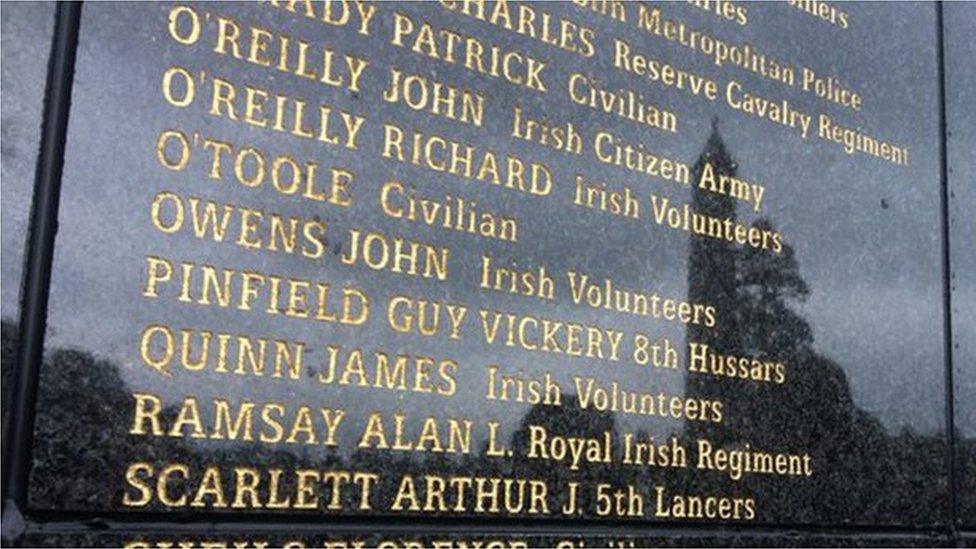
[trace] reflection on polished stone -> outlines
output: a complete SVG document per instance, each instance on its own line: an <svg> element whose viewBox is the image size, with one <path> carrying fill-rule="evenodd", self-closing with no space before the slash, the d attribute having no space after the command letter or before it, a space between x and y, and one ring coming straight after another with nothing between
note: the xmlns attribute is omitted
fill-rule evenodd
<svg viewBox="0 0 976 549"><path fill-rule="evenodd" d="M952 346L952 374L954 382L954 412L957 489L957 525L962 528L976 528L976 367L976 248L976 226L972 214L976 204L976 196L970 175L974 169L971 151L976 145L976 118L968 107L975 98L976 74L971 61L976 49L969 37L976 28L976 11L967 6L946 6L944 34L946 53L946 70L951 72L946 91L949 237L949 250Z"/></svg>
<svg viewBox="0 0 976 549"><path fill-rule="evenodd" d="M784 6L750 4L728 19L686 4L627 5L625 19L572 4L533 4L548 21L561 21L559 39L518 31L444 5L343 3L340 12L308 17L283 4L85 5L69 137L30 494L33 509L150 512L161 516L273 513L294 516L394 517L499 521L775 525L939 528L948 515L941 297L936 23L932 5L847 6L833 23ZM690 26L776 65L760 71L654 31L656 17ZM905 54L897 61L860 46L864 38L884 34ZM809 84L788 82L786 64L816 72ZM601 100L578 101L583 86Z"/></svg>
<svg viewBox="0 0 976 549"><path fill-rule="evenodd" d="M2 68L0 72L0 86L4 90L0 100L2 141L0 169L3 211L2 222L2 294L0 298L0 315L5 322L17 322L20 312L20 292L35 172L39 147L47 64L46 60L54 22L54 3L25 2L9 4L3 7L2 28ZM10 375L14 366L17 342L16 331L4 330L2 367L3 373L2 414L5 425L8 411L8 392L11 386Z"/></svg>

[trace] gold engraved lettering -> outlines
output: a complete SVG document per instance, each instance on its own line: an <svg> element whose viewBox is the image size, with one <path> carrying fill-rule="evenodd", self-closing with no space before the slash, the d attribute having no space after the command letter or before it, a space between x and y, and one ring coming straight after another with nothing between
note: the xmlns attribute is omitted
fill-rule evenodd
<svg viewBox="0 0 976 549"><path fill-rule="evenodd" d="M723 472L727 474L731 480L737 481L750 474L763 474L781 476L804 476L808 477L813 475L812 458L809 454L772 453L752 448L750 444L746 444L740 449L716 448L710 441L700 438L697 442L697 468Z"/></svg>
<svg viewBox="0 0 976 549"><path fill-rule="evenodd" d="M582 463L597 463L610 464L613 460L613 451L614 443L611 431L604 431L595 437L568 437L551 433L544 426L534 425L528 425L528 442L526 454L526 458L559 461L567 460L570 470L578 470Z"/></svg>
<svg viewBox="0 0 976 549"><path fill-rule="evenodd" d="M723 423L723 403L719 401L669 395L663 392L641 392L624 389L617 381L612 381L608 384L603 384L592 376L573 376L579 405L583 409L589 409L603 412L609 411L631 415L656 416L668 419L684 419L709 423Z"/></svg>
<svg viewBox="0 0 976 549"><path fill-rule="evenodd" d="M538 196L547 196L551 191L553 184L551 171L545 164L538 162L529 163L511 154L500 161L498 154L490 150L481 150L473 146L450 140L433 134L429 135L416 131L408 135L400 127L386 122L384 129L383 157L429 169L435 172L442 172Z"/></svg>
<svg viewBox="0 0 976 549"><path fill-rule="evenodd" d="M511 134L512 137L532 142L560 151L578 155L582 154L583 148L583 140L582 136L570 121L563 124L553 125L544 119L534 119L525 114L522 107L516 104L514 111Z"/></svg>
<svg viewBox="0 0 976 549"><path fill-rule="evenodd" d="M357 229L349 229L349 249L339 258L344 265L353 265L360 263L372 270L388 270L395 273L441 280L446 280L448 272L449 248L416 241L406 240L398 236L388 236L381 232L375 231L364 232Z"/></svg>
<svg viewBox="0 0 976 549"><path fill-rule="evenodd" d="M268 6L297 14L333 27L341 27L350 26L356 29L357 33L368 36L370 32L370 25L377 11L376 4L362 0L327 0L323 1L309 0L266 0Z"/></svg>
<svg viewBox="0 0 976 549"><path fill-rule="evenodd" d="M340 345L328 345L326 349L328 355L326 364L319 372L316 378L321 384L380 388L406 392L431 393L447 397L455 394L457 387L456 377L459 367L458 363L451 358L439 359L426 356L401 354L393 355L380 351L366 353L360 348L345 350Z"/></svg>
<svg viewBox="0 0 976 549"><path fill-rule="evenodd" d="M155 501L166 507L198 507L223 508L231 501L231 507L237 509L317 509L323 502L326 509L368 511L372 509L373 488L380 478L377 474L363 471L296 469L287 474L281 469L259 470L253 467L237 466L222 469L216 466L207 466L200 471L182 463L168 463L158 468L151 463L137 462L128 466L126 473L126 491L123 496L123 505L141 508Z"/></svg>
<svg viewBox="0 0 976 549"><path fill-rule="evenodd" d="M461 197L448 195L442 198L431 198L419 195L400 181L392 180L385 183L380 191L379 203L383 213L392 218L421 223L430 227L437 227L470 234L512 242L518 242L518 223L514 217L504 216L496 212L479 209L478 203Z"/></svg>
<svg viewBox="0 0 976 549"><path fill-rule="evenodd" d="M363 324L369 316L370 299L362 290L348 286L343 288L339 299L341 312L332 310L336 298L332 297L330 283L291 278L254 271L242 271L185 261L178 263L179 273L174 281L174 264L172 260L150 255L147 259L147 273L143 296L149 298L160 298L160 290L164 290L168 297L183 303L251 311L257 307L267 314L354 325Z"/></svg>
<svg viewBox="0 0 976 549"><path fill-rule="evenodd" d="M564 17L554 17L542 9L546 4L536 4L516 3L503 0L490 3L480 1L474 2L467 0L440 0L440 4L446 9L475 18L566 51L577 53L585 58L589 58L595 55L595 32L591 29Z"/></svg>
<svg viewBox="0 0 976 549"><path fill-rule="evenodd" d="M389 103L401 103L416 111L424 111L453 120L479 127L483 125L484 109L484 95L432 80L418 74L405 74L391 67L389 87L383 93L382 98Z"/></svg>
<svg viewBox="0 0 976 549"><path fill-rule="evenodd" d="M492 44L487 45L476 38L462 34L447 28L439 29L426 22L418 25L409 16L394 11L393 35L390 42L396 46L409 49L415 53L447 63L460 65L469 71L505 80L511 84L541 92L546 92L547 88L542 75L547 63L523 53Z"/></svg>
<svg viewBox="0 0 976 549"><path fill-rule="evenodd" d="M687 164L658 155L646 149L642 142L632 143L607 131L599 131L594 140L594 155L601 163L614 165L627 170L679 183L688 186L690 182L690 170Z"/></svg>
<svg viewBox="0 0 976 549"><path fill-rule="evenodd" d="M661 108L647 101L643 95L632 90L622 88L614 90L603 87L594 79L579 73L573 73L568 80L568 94L572 102L579 105L583 105L597 111L612 114L626 120L672 133L677 133L678 123L677 115L673 112Z"/></svg>
<svg viewBox="0 0 976 549"><path fill-rule="evenodd" d="M259 87L234 83L230 80L206 74L199 86L209 88L206 112L213 117L291 135L300 138L354 150L358 149L358 138L366 118L343 110L334 111L328 104L311 105L306 100L280 93L274 93ZM174 106L186 107L198 99L199 93L194 93L190 98L173 102Z"/></svg>
<svg viewBox="0 0 976 549"><path fill-rule="evenodd" d="M494 310L480 309L479 316L484 341L488 344L519 348L529 351L558 354L586 358L596 358L613 361L620 361L620 348L624 333L614 329L528 315L521 315Z"/></svg>
<svg viewBox="0 0 976 549"><path fill-rule="evenodd" d="M536 269L519 271L514 267L498 267L497 262L487 255L481 255L481 274L479 288L551 300L555 299L555 280L547 274L545 267L541 266Z"/></svg>
<svg viewBox="0 0 976 549"><path fill-rule="evenodd" d="M479 514L550 514L547 498L549 490L545 481L520 478L452 476L446 478L434 475L426 475L419 483L410 475L404 475L399 482L394 499L390 507L391 511L474 513Z"/></svg>
<svg viewBox="0 0 976 549"><path fill-rule="evenodd" d="M164 375L173 376L173 370L178 368L188 372L197 372L209 369L215 373L231 373L241 376L249 375L262 378L268 369L269 351L272 357L269 378L299 380L304 370L305 343L298 341L271 340L260 337L186 328L177 331L163 324L151 324L143 330L140 339L140 355L144 363Z"/></svg>
<svg viewBox="0 0 976 549"><path fill-rule="evenodd" d="M305 219L295 216L285 216L241 206L219 203L194 197L184 198L172 192L159 192L154 199L151 208L151 219L154 227L164 233L169 234L185 231L199 239L207 239L217 242L224 242L226 236L231 236L230 241L244 248L294 254L309 259L321 259L326 253L325 223L315 219Z"/></svg>
<svg viewBox="0 0 976 549"><path fill-rule="evenodd" d="M397 333L409 333L414 332L421 336L430 337L440 333L442 325L448 328L448 337L455 340L460 338L460 329L468 309L464 305L444 302L416 299L406 296L397 295L390 299L387 310L387 318L389 327ZM443 324L443 319L447 319L447 323Z"/></svg>
<svg viewBox="0 0 976 549"><path fill-rule="evenodd" d="M627 22L627 10L626 6L630 3L626 0L572 0L573 4L579 7L620 22Z"/></svg>
<svg viewBox="0 0 976 549"><path fill-rule="evenodd" d="M227 16L218 16L216 33L205 38L213 42L212 48L215 53L262 67L273 67L277 70L320 83L326 86L346 89L352 92L359 92L362 77L369 62L363 58L346 54L339 54L331 48L317 47L306 41L270 30L241 23Z"/></svg>
<svg viewBox="0 0 976 549"><path fill-rule="evenodd" d="M338 445L337 434L345 415L345 410L322 406L315 414L311 407L302 404L289 406L272 402L256 403L246 400L236 404L222 398L209 399L208 406L212 413L205 416L201 414L199 400L195 397L187 397L182 400L176 418L171 419L163 413L161 397L148 393L134 393L135 402L132 425L129 430L130 435L204 438L228 440L256 441L267 444L280 443L334 446ZM210 422L208 430L204 416Z"/></svg>
<svg viewBox="0 0 976 549"><path fill-rule="evenodd" d="M374 412L368 416L358 444L358 448L376 448L385 450L467 454L471 452L472 429L473 424L471 420L450 418L445 421L429 415L419 422L419 435L412 437L406 431L414 429L415 425L408 423L411 418L401 412L392 414L392 423L380 412Z"/></svg>
<svg viewBox="0 0 976 549"><path fill-rule="evenodd" d="M539 378L533 378L525 376L500 374L498 366L491 365L487 369L487 381L486 400L514 401L519 403L540 404L555 406L562 406L562 393L560 384L554 379L551 373L547 371Z"/></svg>
<svg viewBox="0 0 976 549"><path fill-rule="evenodd" d="M656 509L654 514L654 518L685 519L694 520L699 519L752 521L756 516L756 503L754 498L726 497L722 496L677 494L669 495L665 486L655 486Z"/></svg>

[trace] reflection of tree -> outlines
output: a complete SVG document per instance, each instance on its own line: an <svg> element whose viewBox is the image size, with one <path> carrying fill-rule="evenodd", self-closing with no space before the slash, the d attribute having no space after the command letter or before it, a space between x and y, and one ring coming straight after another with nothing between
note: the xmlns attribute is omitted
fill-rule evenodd
<svg viewBox="0 0 976 549"><path fill-rule="evenodd" d="M789 306L806 298L810 290L801 276L793 249L785 244L781 254L704 237L691 237L689 264L689 300L717 305L719 323L714 329L690 325L687 340L707 344L718 352L786 363L788 380L781 385L688 374L687 393L724 401L727 415L721 428L688 425L690 435L706 437L717 445L740 448L747 443L764 450L786 452L810 452L815 465L813 478L760 478L752 476L737 482L763 500L761 518L772 521L903 522L909 519L937 523L945 508L945 485L926 479L943 478L945 445L940 437L920 437L907 432L895 437L888 436L879 421L855 406L843 367L814 351L812 327ZM706 161L719 173L735 177L737 168L714 123L712 133L695 167L693 181L697 181ZM693 187L694 210L714 216L736 219L735 199ZM772 230L772 223L760 218L752 225L762 230ZM933 471L933 475L919 474L920 470Z"/></svg>
<svg viewBox="0 0 976 549"><path fill-rule="evenodd" d="M2 324L2 341L0 341L0 350L2 350L2 355L0 355L0 364L2 364L2 379L0 379L2 395L0 398L0 408L2 408L2 420L5 427L6 425L8 412L9 400L12 388L12 383L13 365L16 360L18 337L16 325L9 321L3 319Z"/></svg>
<svg viewBox="0 0 976 549"><path fill-rule="evenodd" d="M544 405L533 406L523 418L519 427L513 435L510 444L515 456L526 456L529 451L529 429L534 426L544 428L550 439L555 436L603 440L604 432L611 432L615 455L619 455L620 437L615 425L614 413L581 408L576 395L562 394L562 406L556 407ZM510 461L506 470L500 471L505 475L545 480L556 494L554 499L559 507L567 503L565 490L569 482L578 482L585 490L581 489L578 502L584 508L593 508L593 488L598 483L609 483L619 486L637 481L636 469L627 470L618 464L590 463L581 463L578 471L571 471L569 461L558 462L542 459L529 459L519 457Z"/></svg>
<svg viewBox="0 0 976 549"><path fill-rule="evenodd" d="M57 502L60 507L87 507L96 502L121 501L122 483L106 482L109 471L113 471L131 455L140 455L140 460L160 464L172 459L178 460L188 453L179 439L163 438L151 441L127 439L127 430L131 417L132 400L115 364L97 360L88 353L74 350L59 350L50 354L42 369L37 404L33 466L31 474L31 501ZM3 327L4 341L17 330L14 325L4 322Z"/></svg>
<svg viewBox="0 0 976 549"><path fill-rule="evenodd" d="M689 301L714 304L719 312L719 325L713 329L690 325L687 340L707 344L717 352L786 362L788 379L782 386L688 374L687 395L721 400L725 405L725 421L719 426L688 423L681 437L689 449L689 470L585 463L575 472L564 463L525 458L529 426L543 426L550 435L596 438L611 430L618 457L621 441L613 413L580 409L575 395L563 394L563 407L539 405L530 408L507 444L515 458L486 458L482 449L466 456L361 449L345 457L331 449L183 441L179 438L131 436L127 431L134 401L116 365L76 350L54 350L46 356L39 393L31 503L40 508L81 509L120 508L125 468L134 461L187 463L197 474L210 464L227 470L240 465L269 469L344 469L377 473L383 478L376 488L376 511L388 509L403 474L420 480L427 474L545 479L554 494L552 513L564 502L567 482L581 482L580 504L591 505L595 483L638 485L647 493L654 484L687 493L753 495L760 503L759 520L766 522L873 523L937 522L944 515L946 486L929 481L944 470L944 443L940 437L920 437L907 432L891 437L874 417L856 407L842 367L813 350L813 333L808 323L791 308L791 303L805 298L810 290L801 276L793 249L785 245L781 255L739 247L717 239L691 237L689 261ZM749 476L735 482L719 473L694 470L694 438L706 437L717 446L739 448L747 443L767 451L812 453L815 473L811 479ZM715 129L695 167L698 174L708 161L718 173L735 174L736 166ZM734 199L696 190L691 201L696 211L717 217L737 218ZM16 346L16 325L3 322L3 376L5 389ZM290 493L295 478L286 474L281 493ZM649 419L645 429L654 436L660 423ZM354 491L346 495L347 510L356 506ZM761 219L754 224L761 229L772 229L771 222ZM233 479L224 477L224 486L233 486ZM347 451L356 440L346 438ZM322 507L330 497L322 492Z"/></svg>

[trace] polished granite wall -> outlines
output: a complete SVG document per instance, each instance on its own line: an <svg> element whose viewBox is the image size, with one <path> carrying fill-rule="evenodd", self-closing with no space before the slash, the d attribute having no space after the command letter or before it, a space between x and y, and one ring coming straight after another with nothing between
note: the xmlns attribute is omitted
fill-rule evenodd
<svg viewBox="0 0 976 549"><path fill-rule="evenodd" d="M508 34L445 9L408 3L379 5L371 36L262 6L236 4L202 7L204 43L188 48L167 32L179 4L86 4L82 13L35 429L30 485L21 509L29 518L23 544L162 543L176 539L299 541L315 547L330 539L432 543L436 541L590 545L830 544L923 545L959 543L974 526L973 367L972 187L965 177L974 135L968 108L973 8L954 4L843 5L856 26L840 28L778 6L747 4L747 26L686 4L663 4L662 12L728 41L743 41L781 59L834 75L865 95L864 107L853 111L732 66L717 68L699 54L569 4L540 4L555 17L584 21L595 32L593 57ZM527 352L473 337L422 337L389 329L384 305L401 294L467 305L471 329L478 308L572 320L683 346L697 340L730 355L751 355L787 364L784 383L718 379L675 369L635 368L624 361ZM456 393L387 391L149 367L139 338L156 324L308 342L310 380L323 373L328 344L456 361ZM844 152L843 148L684 90L648 87L645 93L677 115L678 132L647 127L576 104L563 89L577 72L617 90L640 82L610 62L616 39L723 84L734 80L757 96L786 97L795 110L819 112L910 148L908 166ZM155 470L174 462L186 465L196 483L207 466L242 466L289 471L299 467L377 473L374 509L364 510L347 494L337 509L286 510L221 508L212 497L197 507L167 505L159 498L133 507L140 494L125 471L137 462ZM172 287L147 297L147 275L162 264L149 258L206 265L274 273L361 290L377 305L364 328L187 304ZM158 398L170 425L188 400L328 405L349 415L335 446L238 444L192 436L150 437L131 429L134 408L146 405L146 394ZM735 449L749 446L809 458L814 473L791 478L588 463L576 468L532 458L528 439L540 429L564 437L613 438L615 455L627 433ZM159 134L177 127L198 145L208 137L338 167L354 174L355 201L348 207L313 203L263 187L250 188L212 177L211 165L195 159L184 172L161 168L156 146ZM366 119L356 150L228 120L202 99L182 109L164 101L159 84L168 67L186 67L202 94L216 79L293 94ZM696 179L704 168L763 184L768 192L761 208L534 143L507 139L513 111L557 122L571 121L588 142L602 130L690 166ZM326 222L328 252L313 260L196 238L187 230L166 234L153 225L154 204L172 208L173 196ZM555 182L551 194L535 196L425 169L381 155L385 124L437 134L546 164ZM204 46L217 30L217 18L266 29L286 28L295 39L321 40L340 53L361 52L369 64L361 89L341 88L259 69ZM576 175L633 189L783 236L783 249L775 254L582 208L573 202ZM547 94L482 76L396 45L388 37L404 19L460 29L485 42L500 41L547 62ZM397 483L404 476L540 478L549 489L546 513L396 510ZM384 182L396 179L425 196L460 195L520 220L518 245L391 219L377 208ZM737 520L682 519L673 510L606 517L595 494L581 495L579 513L560 517L570 482L588 488L600 482L637 487L650 509L658 486L670 494L716 494L755 506ZM357 447L357 436L373 412L383 417L439 415L472 420L474 451L454 456ZM689 302L715 305L715 326L633 317L572 304L566 280L569 271ZM343 264L358 231L368 229L450 247L452 275L443 281ZM444 80L484 95L486 116L481 128L383 102L381 91L391 68ZM724 405L722 418L646 417L585 409L574 378L584 378ZM501 264L545 268L556 279L560 300L531 299L478 288L482 254ZM547 370L560 386L565 406L489 401L481 389L489 365L508 375L538 376ZM4 341L16 339L17 325L6 321L8 297L8 228L4 220ZM510 456L490 457L491 441L510 447ZM950 317L946 315L945 256L949 258ZM951 398L955 431L947 436ZM948 249L943 213L948 203Z"/></svg>
<svg viewBox="0 0 976 549"><path fill-rule="evenodd" d="M4 91L0 99L0 130L3 139L2 152L0 198L3 202L1 259L2 266L0 312L4 327L2 347L3 375L3 420L6 424L10 372L15 358L15 329L20 313L20 287L23 274L24 248L26 244L40 135L48 57L54 21L54 3L25 2L0 5L0 15L3 62L0 71L0 85Z"/></svg>
<svg viewBox="0 0 976 549"><path fill-rule="evenodd" d="M955 389L956 474L959 482L957 524L962 528L972 529L976 523L976 340L976 224L973 213L976 208L976 189L973 184L974 159L971 152L976 148L976 121L971 106L976 98L976 72L971 61L976 53L976 45L971 38L976 28L976 13L961 6L947 5L945 15L947 147L950 260L949 283L951 294L953 376Z"/></svg>

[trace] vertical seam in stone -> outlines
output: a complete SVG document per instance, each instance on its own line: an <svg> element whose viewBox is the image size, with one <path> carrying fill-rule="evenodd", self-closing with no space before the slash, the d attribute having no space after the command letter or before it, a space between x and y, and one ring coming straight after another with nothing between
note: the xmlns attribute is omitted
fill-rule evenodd
<svg viewBox="0 0 976 549"><path fill-rule="evenodd" d="M942 228L942 254L944 343L945 369L947 468L948 502L948 532L954 542L958 542L957 525L957 511L955 458L954 389L953 375L951 270L949 209L947 144L948 136L947 126L944 5L940 0L936 6L938 71L939 81L939 110L940 140L939 144L940 164L940 184Z"/></svg>
<svg viewBox="0 0 976 549"><path fill-rule="evenodd" d="M28 478L32 456L32 443L39 372L43 357L43 346L54 243L57 227L58 206L81 9L81 2L59 2L57 6L46 80L40 144L37 160L20 301L20 320L18 350L12 373L9 416L3 434L3 513L5 517L20 513L26 507ZM4 542L15 541L18 532L4 532Z"/></svg>

